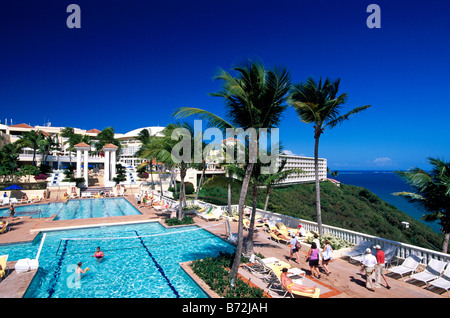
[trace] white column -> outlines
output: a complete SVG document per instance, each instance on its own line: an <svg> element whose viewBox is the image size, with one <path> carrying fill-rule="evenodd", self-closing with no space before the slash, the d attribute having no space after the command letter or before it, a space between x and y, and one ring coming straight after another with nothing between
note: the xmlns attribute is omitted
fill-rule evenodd
<svg viewBox="0 0 450 318"><path fill-rule="evenodd" d="M106 183L110 181L110 162L109 158L110 154L110 151L104 151L104 160L105 158L104 165L104 183Z"/></svg>
<svg viewBox="0 0 450 318"><path fill-rule="evenodd" d="M88 167L88 150L84 150L84 172L85 186L88 187L88 172L89 168Z"/></svg>
<svg viewBox="0 0 450 318"><path fill-rule="evenodd" d="M77 149L77 168L76 177L79 178L81 177L81 150Z"/></svg>
<svg viewBox="0 0 450 318"><path fill-rule="evenodd" d="M111 181L116 175L116 151L110 151L111 159Z"/></svg>

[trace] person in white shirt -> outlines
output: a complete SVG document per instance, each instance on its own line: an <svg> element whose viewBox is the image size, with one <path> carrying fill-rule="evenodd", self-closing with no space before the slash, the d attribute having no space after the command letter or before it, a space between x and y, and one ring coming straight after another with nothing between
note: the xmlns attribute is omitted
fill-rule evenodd
<svg viewBox="0 0 450 318"><path fill-rule="evenodd" d="M304 228L300 225L298 227L298 233L300 237L304 237L306 236L306 232Z"/></svg>
<svg viewBox="0 0 450 318"><path fill-rule="evenodd" d="M375 267L377 263L376 257L374 255L373 256L370 248L367 248L365 254L365 255L362 261L362 266L361 271L365 271L366 275L366 288L367 288L373 292L375 292L373 280L373 275Z"/></svg>

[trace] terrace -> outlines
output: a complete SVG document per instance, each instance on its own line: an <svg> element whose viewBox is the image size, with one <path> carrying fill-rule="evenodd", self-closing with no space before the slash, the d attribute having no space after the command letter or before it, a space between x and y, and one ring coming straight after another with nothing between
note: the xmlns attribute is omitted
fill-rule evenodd
<svg viewBox="0 0 450 318"><path fill-rule="evenodd" d="M289 246L270 240L267 232L260 230L255 233L254 242L254 251L267 257L275 257L289 264L293 267L305 271L307 276L304 281L304 285L315 285L321 289L321 298L448 298L444 291L428 290L422 285L413 284L393 276L388 278L391 289L386 289L382 282L382 287L372 292L365 288L365 279L358 265L352 264L347 260L336 256L330 264L331 273L328 277L323 271L320 280L310 276L309 266L304 258L309 248L308 244L303 244L299 261L289 261ZM113 217L55 221L50 218L33 219L29 217L16 218L12 223L10 231L0 235L0 244L6 243L30 241L41 231L45 231L81 227L89 227L160 221L167 217L152 208L146 207L139 208L135 199L131 194L124 197L143 214L139 215L119 216ZM342 236L356 244L363 239L369 239L376 244L397 244L397 256L400 260L410 254L416 254L424 257L422 269L430 258L434 258L448 261L449 255L424 249L363 234L325 226L326 232L332 232L336 235ZM8 262L10 273L0 284L0 297L7 298L20 298L26 290L36 271L32 271L25 273L16 273L14 269L15 262ZM212 221L208 222L198 217L194 217L195 223L199 226L224 239L228 238L229 234L225 220ZM282 296L267 289L267 282L242 267L238 272L259 287L266 290L271 297L277 298ZM315 230L314 223L287 217L266 211L265 217L277 217L290 227L300 223L308 230ZM231 233L237 233L238 223L230 221ZM205 290L209 289L204 283L195 278L195 274L190 273ZM183 264L183 268L189 273L189 267ZM215 298L215 293L209 291L210 296ZM201 205L205 203L199 201L194 203ZM225 209L225 207L216 207L220 209ZM263 210L258 212L263 214Z"/></svg>

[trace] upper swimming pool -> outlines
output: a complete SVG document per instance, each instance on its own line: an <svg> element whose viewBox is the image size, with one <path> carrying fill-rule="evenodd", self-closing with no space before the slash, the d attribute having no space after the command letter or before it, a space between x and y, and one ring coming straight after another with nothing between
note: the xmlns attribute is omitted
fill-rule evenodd
<svg viewBox="0 0 450 318"><path fill-rule="evenodd" d="M221 252L234 252L234 246L198 226L179 227L167 229L157 222L72 230L47 232L39 258L39 269L24 296L26 298L204 298L208 296L182 269L179 263L217 255ZM9 253L9 260L13 261L22 258L35 258L43 238L41 233L32 243L0 245L0 255ZM83 262L82 268L89 267L90 271L77 280L74 270L78 262ZM92 256L98 245L105 254L104 259L99 262Z"/></svg>
<svg viewBox="0 0 450 318"><path fill-rule="evenodd" d="M129 202L123 198L96 198L94 199L81 199L69 200L65 203L61 202L44 204L17 206L15 206L16 216L30 216L33 218L56 216L54 220L65 220L91 218L105 217L127 215L137 215L141 213ZM9 208L0 210L0 216L9 216Z"/></svg>

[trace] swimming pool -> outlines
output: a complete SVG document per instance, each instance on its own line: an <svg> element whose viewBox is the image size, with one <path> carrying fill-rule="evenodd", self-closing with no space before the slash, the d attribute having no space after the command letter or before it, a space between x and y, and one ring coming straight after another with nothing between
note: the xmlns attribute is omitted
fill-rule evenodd
<svg viewBox="0 0 450 318"><path fill-rule="evenodd" d="M81 199L69 200L65 203L61 202L43 204L19 206L15 206L16 216L31 216L32 218L49 217L56 214L55 220L65 220L91 218L116 216L127 215L135 215L142 214L129 202L123 198L97 198L93 199ZM0 210L0 216L9 216L9 208Z"/></svg>
<svg viewBox="0 0 450 318"><path fill-rule="evenodd" d="M179 227L167 229L157 222L63 231L47 232L39 260L40 268L25 294L24 298L203 298L208 296L185 272L178 263L218 255L220 251L230 253L234 252L234 246L198 226ZM41 233L32 243L0 245L0 255L9 253L9 260L16 260L26 257L31 258L35 257L43 237ZM89 267L90 271L78 281L74 272L77 262L83 262L82 268ZM92 256L98 245L105 254L104 259L99 262Z"/></svg>

